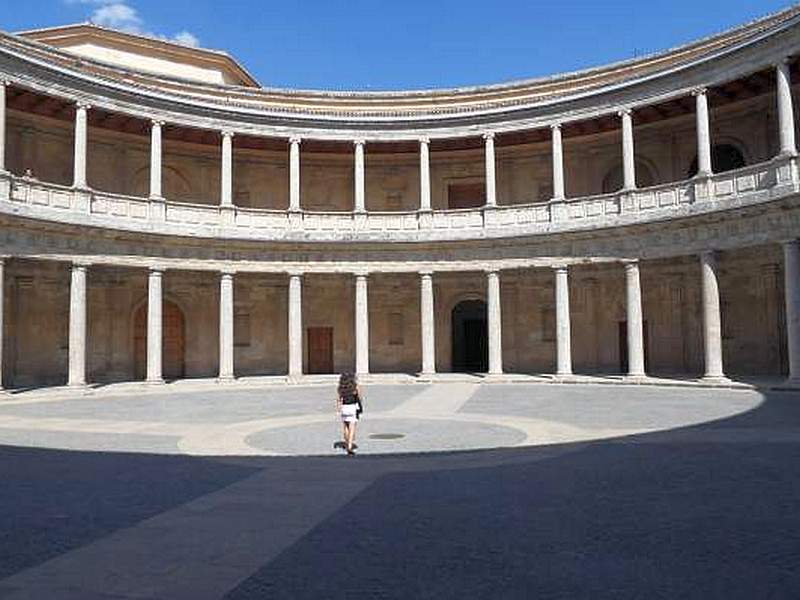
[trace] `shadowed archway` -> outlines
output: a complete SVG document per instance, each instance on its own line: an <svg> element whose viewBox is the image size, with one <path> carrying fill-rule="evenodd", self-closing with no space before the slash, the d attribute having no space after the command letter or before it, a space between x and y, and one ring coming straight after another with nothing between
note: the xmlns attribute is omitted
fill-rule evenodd
<svg viewBox="0 0 800 600"><path fill-rule="evenodd" d="M452 345L452 371L482 373L488 371L488 345L487 322L487 310L485 302L481 300L464 300L453 308L451 317Z"/></svg>

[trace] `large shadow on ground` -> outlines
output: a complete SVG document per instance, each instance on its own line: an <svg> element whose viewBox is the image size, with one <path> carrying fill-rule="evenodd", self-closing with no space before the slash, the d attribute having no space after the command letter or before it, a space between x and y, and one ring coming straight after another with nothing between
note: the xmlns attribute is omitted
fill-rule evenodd
<svg viewBox="0 0 800 600"><path fill-rule="evenodd" d="M270 488L263 493L289 493L298 476L320 480L328 490L357 479L371 480L361 493L319 522L310 522L303 535L248 575L226 596L231 599L273 598L796 598L800 580L800 398L790 393L768 393L757 409L723 420L659 433L573 445L407 457L208 459L120 454L98 454L7 448L0 450L2 544L0 548L0 576L6 576L258 472L270 472ZM270 524L277 532L285 527L281 514L269 514ZM307 495L296 500L311 507L321 499Z"/></svg>

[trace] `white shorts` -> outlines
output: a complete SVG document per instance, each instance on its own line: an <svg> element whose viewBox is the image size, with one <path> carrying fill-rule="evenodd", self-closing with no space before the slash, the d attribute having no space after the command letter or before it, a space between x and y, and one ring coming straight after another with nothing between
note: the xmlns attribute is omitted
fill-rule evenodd
<svg viewBox="0 0 800 600"><path fill-rule="evenodd" d="M356 410L357 412L357 404L342 404L340 409L342 420L347 423L352 423L357 421Z"/></svg>

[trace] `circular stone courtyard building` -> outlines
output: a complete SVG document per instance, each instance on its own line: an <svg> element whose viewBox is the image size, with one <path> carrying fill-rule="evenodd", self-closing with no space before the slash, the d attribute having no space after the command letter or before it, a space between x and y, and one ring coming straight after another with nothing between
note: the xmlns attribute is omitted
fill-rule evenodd
<svg viewBox="0 0 800 600"><path fill-rule="evenodd" d="M652 56L548 78L457 89L393 92L328 92L263 88L230 56L85 24L0 35L0 315L2 384L7 387L273 375L296 381L315 373L438 373L621 374L632 378L668 373L719 380L731 374L800 378L800 190L796 140L800 78L800 7L794 7L732 30Z"/></svg>

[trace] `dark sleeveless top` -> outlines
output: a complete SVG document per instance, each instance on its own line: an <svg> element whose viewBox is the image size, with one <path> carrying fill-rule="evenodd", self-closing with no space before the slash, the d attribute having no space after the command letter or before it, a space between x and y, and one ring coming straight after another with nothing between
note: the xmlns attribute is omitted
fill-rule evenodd
<svg viewBox="0 0 800 600"><path fill-rule="evenodd" d="M349 392L341 397L342 404L357 404L359 400L358 392Z"/></svg>

